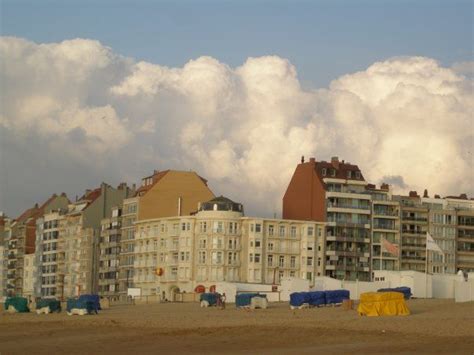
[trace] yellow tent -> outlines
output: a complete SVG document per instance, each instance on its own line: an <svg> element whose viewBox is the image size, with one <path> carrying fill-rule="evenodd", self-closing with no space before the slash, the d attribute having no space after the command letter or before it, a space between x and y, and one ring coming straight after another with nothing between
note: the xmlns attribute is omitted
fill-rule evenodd
<svg viewBox="0 0 474 355"><path fill-rule="evenodd" d="M403 294L398 292L383 292L379 293L375 292L368 292L360 295L360 302L358 308L359 315L375 316L390 315L388 316L399 315L409 315L410 312L406 305Z"/></svg>

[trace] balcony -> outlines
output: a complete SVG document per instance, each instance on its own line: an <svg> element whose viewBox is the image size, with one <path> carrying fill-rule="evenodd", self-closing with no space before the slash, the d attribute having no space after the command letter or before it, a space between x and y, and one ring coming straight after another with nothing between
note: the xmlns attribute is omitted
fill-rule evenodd
<svg viewBox="0 0 474 355"><path fill-rule="evenodd" d="M370 228L370 222L368 221L357 222L353 222L346 220L345 220L328 219L328 224L329 226L333 226L355 228Z"/></svg>
<svg viewBox="0 0 474 355"><path fill-rule="evenodd" d="M429 220L425 217L419 217L407 216L403 215L402 218L403 221L407 221L422 222L426 222Z"/></svg>
<svg viewBox="0 0 474 355"><path fill-rule="evenodd" d="M388 230L394 231L398 230L397 226L393 224L383 223L374 223L373 225L373 229Z"/></svg>
<svg viewBox="0 0 474 355"><path fill-rule="evenodd" d="M397 218L398 216L398 211L382 210L374 209L373 214L375 216L392 217Z"/></svg>
<svg viewBox="0 0 474 355"><path fill-rule="evenodd" d="M328 235L326 238L327 241L349 242L364 243L370 243L370 238L369 236L365 237L359 237L339 235L334 236L332 235Z"/></svg>
<svg viewBox="0 0 474 355"><path fill-rule="evenodd" d="M402 230L402 233L405 234L421 236L422 235L426 235L427 232L426 231L412 230L408 230L404 229L406 230Z"/></svg>

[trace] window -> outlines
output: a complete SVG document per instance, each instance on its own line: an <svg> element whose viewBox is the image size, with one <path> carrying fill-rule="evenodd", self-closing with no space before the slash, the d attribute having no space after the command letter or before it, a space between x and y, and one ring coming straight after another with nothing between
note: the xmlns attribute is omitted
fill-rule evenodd
<svg viewBox="0 0 474 355"><path fill-rule="evenodd" d="M222 264L223 260L222 256L222 252L218 251L219 252L212 252L212 263L215 264Z"/></svg>
<svg viewBox="0 0 474 355"><path fill-rule="evenodd" d="M307 260L307 266L312 266L313 264L313 257L308 257Z"/></svg>
<svg viewBox="0 0 474 355"><path fill-rule="evenodd" d="M272 243L268 243L268 250L271 251L273 250L274 244Z"/></svg>
<svg viewBox="0 0 474 355"><path fill-rule="evenodd" d="M254 261L253 257L253 253L250 253L249 256L249 262L252 263L253 263L253 259Z"/></svg>
<svg viewBox="0 0 474 355"><path fill-rule="evenodd" d="M269 225L268 230L268 232L269 236L273 236L274 234L274 225Z"/></svg>
<svg viewBox="0 0 474 355"><path fill-rule="evenodd" d="M224 229L223 231L223 222L221 221L215 221L214 223L213 232L216 233L223 233Z"/></svg>
<svg viewBox="0 0 474 355"><path fill-rule="evenodd" d="M257 233L261 233L261 224L257 223L255 226L255 232Z"/></svg>
<svg viewBox="0 0 474 355"><path fill-rule="evenodd" d="M312 279L312 272L307 272L306 275L306 279L311 281Z"/></svg>
<svg viewBox="0 0 474 355"><path fill-rule="evenodd" d="M321 170L322 176L326 176L327 172L327 169L326 168L322 168L322 172Z"/></svg>
<svg viewBox="0 0 474 355"><path fill-rule="evenodd" d="M250 232L254 232L254 224L250 224Z"/></svg>
<svg viewBox="0 0 474 355"><path fill-rule="evenodd" d="M182 222L184 223L181 223L181 229L182 231L186 231L186 223Z"/></svg>
<svg viewBox="0 0 474 355"><path fill-rule="evenodd" d="M355 174L356 179L360 179L361 177L360 171L356 171Z"/></svg>
<svg viewBox="0 0 474 355"><path fill-rule="evenodd" d="M268 266L272 266L273 262L273 255L268 255L267 260Z"/></svg>
<svg viewBox="0 0 474 355"><path fill-rule="evenodd" d="M205 264L206 262L206 252L204 251L199 251L198 256L198 262L201 264Z"/></svg>
<svg viewBox="0 0 474 355"><path fill-rule="evenodd" d="M206 248L207 240L204 238L203 238L199 240L199 248L204 249Z"/></svg>
<svg viewBox="0 0 474 355"><path fill-rule="evenodd" d="M284 256L280 256L279 259L279 267L284 267L284 261L285 257Z"/></svg>
<svg viewBox="0 0 474 355"><path fill-rule="evenodd" d="M290 267L294 268L295 266L296 268L296 258L295 256L291 256L290 261Z"/></svg>
<svg viewBox="0 0 474 355"><path fill-rule="evenodd" d="M296 233L297 231L296 226L291 226L290 233L291 237L296 237Z"/></svg>
<svg viewBox="0 0 474 355"><path fill-rule="evenodd" d="M285 226L280 226L279 229L279 236L282 237L285 235Z"/></svg>
<svg viewBox="0 0 474 355"><path fill-rule="evenodd" d="M352 178L352 171L347 171L347 178L350 179Z"/></svg>
<svg viewBox="0 0 474 355"><path fill-rule="evenodd" d="M255 254L254 258L254 262L256 263L260 263L260 254Z"/></svg>
<svg viewBox="0 0 474 355"><path fill-rule="evenodd" d="M314 227L308 227L307 230L307 236L313 236L314 232Z"/></svg>
<svg viewBox="0 0 474 355"><path fill-rule="evenodd" d="M200 222L200 232L202 233L206 233L207 231L207 222Z"/></svg>
<svg viewBox="0 0 474 355"><path fill-rule="evenodd" d="M335 169L331 169L331 176L334 177L336 176L336 170Z"/></svg>
<svg viewBox="0 0 474 355"><path fill-rule="evenodd" d="M261 242L258 238L255 242L255 248L260 248L261 246Z"/></svg>

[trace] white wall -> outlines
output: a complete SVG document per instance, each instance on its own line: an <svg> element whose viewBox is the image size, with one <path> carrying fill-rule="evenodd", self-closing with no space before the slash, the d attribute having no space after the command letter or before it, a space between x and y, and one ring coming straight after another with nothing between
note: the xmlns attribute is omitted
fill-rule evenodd
<svg viewBox="0 0 474 355"><path fill-rule="evenodd" d="M285 278L281 280L280 293L280 301L290 301L290 294L296 292L305 292L309 291L309 280L296 278Z"/></svg>
<svg viewBox="0 0 474 355"><path fill-rule="evenodd" d="M243 283L217 282L216 285L216 292L221 294L226 293L226 303L235 303L235 299L236 295L240 292L247 292L262 293L266 295L269 302L278 302L280 299L279 292L272 292L272 285L265 284Z"/></svg>
<svg viewBox="0 0 474 355"><path fill-rule="evenodd" d="M457 281L457 279L454 283L455 293L455 301L458 302L465 302L474 301L474 280L472 279L467 281Z"/></svg>

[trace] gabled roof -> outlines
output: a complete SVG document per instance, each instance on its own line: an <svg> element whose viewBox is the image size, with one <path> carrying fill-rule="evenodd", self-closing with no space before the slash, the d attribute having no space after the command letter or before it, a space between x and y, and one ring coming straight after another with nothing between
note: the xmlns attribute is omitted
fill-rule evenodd
<svg viewBox="0 0 474 355"><path fill-rule="evenodd" d="M153 179L152 183L147 185L143 185L138 188L135 195L138 196L144 195L147 192L160 180L171 170L160 171L155 171L151 176L145 177L141 180L143 180L151 178Z"/></svg>
<svg viewBox="0 0 474 355"><path fill-rule="evenodd" d="M358 166L353 164L347 163L343 161L330 162L323 161L319 162L316 162L316 170L318 174L321 178L332 178L354 180L363 181L365 180ZM353 172L352 176L349 179L347 175L349 171ZM360 172L360 178L356 178L355 172ZM322 171L325 167L326 171L326 175L322 176ZM335 171L335 175L331 175L331 171Z"/></svg>
<svg viewBox="0 0 474 355"><path fill-rule="evenodd" d="M101 194L101 189L100 187L90 191L89 191L82 196L78 201L86 201L90 203L96 200Z"/></svg>

